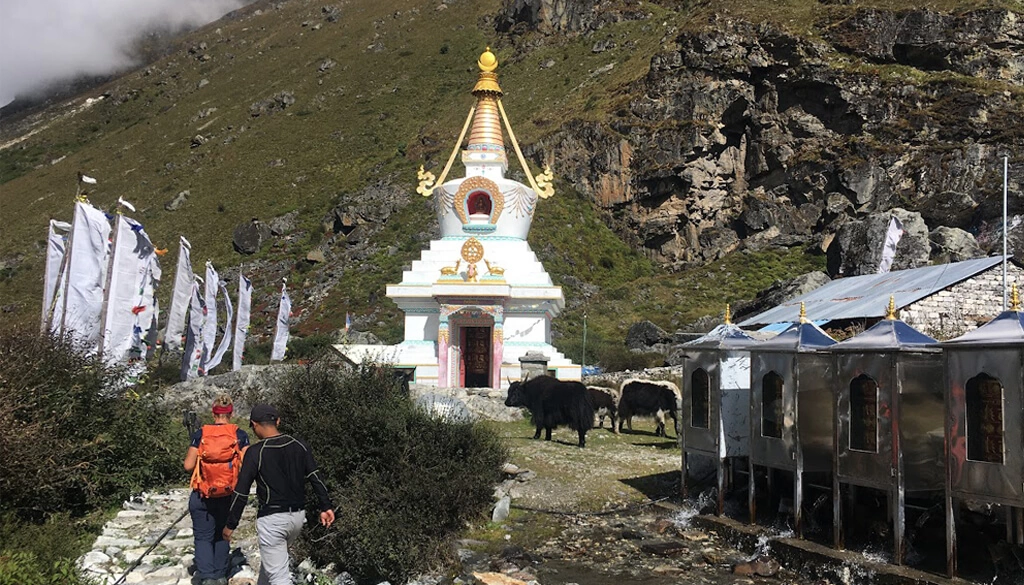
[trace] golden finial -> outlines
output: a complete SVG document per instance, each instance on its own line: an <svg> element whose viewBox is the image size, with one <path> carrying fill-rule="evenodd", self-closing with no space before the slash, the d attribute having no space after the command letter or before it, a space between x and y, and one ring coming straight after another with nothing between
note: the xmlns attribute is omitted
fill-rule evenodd
<svg viewBox="0 0 1024 585"><path fill-rule="evenodd" d="M728 325L732 323L731 320L731 314L730 305L726 303L724 318L724 324Z"/></svg>
<svg viewBox="0 0 1024 585"><path fill-rule="evenodd" d="M1016 283L1011 285L1010 306L1010 310L1017 312L1021 311L1020 310L1020 298L1018 293L1018 289Z"/></svg>
<svg viewBox="0 0 1024 585"><path fill-rule="evenodd" d="M494 96L501 97L503 93L498 83L498 75L494 72L497 69L498 63L496 56L492 53L489 47L481 55L478 60L478 66L481 71L477 82L473 89L472 93L479 98L487 96Z"/></svg>
<svg viewBox="0 0 1024 585"><path fill-rule="evenodd" d="M799 321L801 324L805 324L809 322L806 315L805 303L801 302L800 306Z"/></svg>
<svg viewBox="0 0 1024 585"><path fill-rule="evenodd" d="M890 297L885 318L887 320L896 320L896 307L894 297L894 295L890 295Z"/></svg>
<svg viewBox="0 0 1024 585"><path fill-rule="evenodd" d="M483 72L492 72L497 68L498 64L497 58L491 51L489 45L478 59L478 67Z"/></svg>

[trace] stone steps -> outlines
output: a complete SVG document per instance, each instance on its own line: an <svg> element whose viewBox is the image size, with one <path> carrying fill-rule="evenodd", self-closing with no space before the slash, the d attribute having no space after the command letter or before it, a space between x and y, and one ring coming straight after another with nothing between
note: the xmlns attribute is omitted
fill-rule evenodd
<svg viewBox="0 0 1024 585"><path fill-rule="evenodd" d="M187 513L147 555L147 550L187 507L191 491L187 488L175 488L163 493L145 493L126 502L116 516L106 524L89 551L78 560L79 566L100 585L111 585L118 580L125 570L141 557L143 561L127 575L124 583L134 585L193 585L194 544L191 519ZM254 585L258 568L258 548L253 530L255 511L250 506L243 515L243 523L232 542L231 571L231 585ZM256 563L256 569L250 567L250 558Z"/></svg>

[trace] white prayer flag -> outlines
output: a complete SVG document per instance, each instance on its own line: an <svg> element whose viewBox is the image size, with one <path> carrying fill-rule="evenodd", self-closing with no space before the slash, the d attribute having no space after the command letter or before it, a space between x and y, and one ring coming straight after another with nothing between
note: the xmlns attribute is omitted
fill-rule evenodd
<svg viewBox="0 0 1024 585"><path fill-rule="evenodd" d="M132 345L134 328L136 321L135 306L140 297L139 290L142 279L139 275L147 270L148 258L153 255L153 247L141 230L142 226L118 214L115 222L104 307L101 354L108 364L126 363Z"/></svg>
<svg viewBox="0 0 1024 585"><path fill-rule="evenodd" d="M80 173L79 176L80 181L87 184L97 184L97 180L94 178Z"/></svg>
<svg viewBox="0 0 1024 585"><path fill-rule="evenodd" d="M274 342L271 357L271 361L280 361L284 359L289 338L289 321L291 313L291 301L286 289L286 282L282 286Z"/></svg>
<svg viewBox="0 0 1024 585"><path fill-rule="evenodd" d="M99 341L102 328L102 316L111 227L105 214L88 203L76 202L70 238L70 245L63 313L62 331L67 331L92 354L99 350Z"/></svg>
<svg viewBox="0 0 1024 585"><path fill-rule="evenodd" d="M211 262L207 261L206 265L204 294L205 312L205 319L202 330L202 340L204 355L204 360L201 367L205 372L209 370L208 361L213 355L216 348L215 344L218 326L217 311L217 305L216 301L219 281L219 276Z"/></svg>
<svg viewBox="0 0 1024 585"><path fill-rule="evenodd" d="M221 281L219 287L224 297L226 309L226 315L224 333L219 345L206 367L207 371L211 370L220 364L231 343L233 335L232 329L233 313L233 309L229 294L225 282Z"/></svg>
<svg viewBox="0 0 1024 585"><path fill-rule="evenodd" d="M200 286L198 277L191 288L189 311L189 325L187 330L184 351L182 360L181 377L182 381L206 374L202 369L202 364L205 360L202 343L202 324L205 320L205 309L203 297L203 291Z"/></svg>
<svg viewBox="0 0 1024 585"><path fill-rule="evenodd" d="M49 327L50 318L54 310L54 300L57 295L57 288L64 263L67 238L71 228L69 223L50 219L47 243L47 253L44 277L44 291L42 308L41 331L46 332Z"/></svg>
<svg viewBox="0 0 1024 585"><path fill-rule="evenodd" d="M123 199L123 197L119 197L117 201L118 204L126 208L132 212L136 212L136 208L130 203Z"/></svg>
<svg viewBox="0 0 1024 585"><path fill-rule="evenodd" d="M185 322L194 284L194 276L190 261L191 245L185 238L181 237L177 268L168 317L166 330L164 336L164 344L167 349L176 350L182 347L183 336L185 332Z"/></svg>
<svg viewBox="0 0 1024 585"><path fill-rule="evenodd" d="M235 337L233 351L233 370L237 371L240 369L244 355L244 348L250 321L252 285L250 280L244 277L240 271L239 278L238 307L237 319L235 327Z"/></svg>
<svg viewBox="0 0 1024 585"><path fill-rule="evenodd" d="M878 270L878 274L889 273L894 260L896 251L896 247L904 232L902 223L897 217L892 216L889 223L884 244L881 260Z"/></svg>
<svg viewBox="0 0 1024 585"><path fill-rule="evenodd" d="M148 247L149 251L141 261L136 282L137 296L131 311L135 318L132 331L132 343L129 352L129 360L145 360L151 357L155 345L159 310L156 295L156 291L162 278L162 270L159 264L158 255L148 236L140 225L137 233L140 243L140 248Z"/></svg>

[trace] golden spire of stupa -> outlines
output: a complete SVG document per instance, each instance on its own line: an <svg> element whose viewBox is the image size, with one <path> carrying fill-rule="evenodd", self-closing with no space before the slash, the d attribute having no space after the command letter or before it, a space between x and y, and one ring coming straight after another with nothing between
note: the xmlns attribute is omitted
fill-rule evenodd
<svg viewBox="0 0 1024 585"><path fill-rule="evenodd" d="M724 320L724 324L728 325L732 323L731 318L731 313L730 306L727 302L725 309Z"/></svg>
<svg viewBox="0 0 1024 585"><path fill-rule="evenodd" d="M809 322L806 315L805 303L801 302L800 306L799 321L801 324L805 324Z"/></svg>
<svg viewBox="0 0 1024 585"><path fill-rule="evenodd" d="M484 145L504 149L504 142L498 105L498 100L502 97L503 93L498 83L498 77L495 71L498 65L497 57L487 48L478 59L477 64L480 70L479 78L472 92L477 99L477 106L469 136L468 146L471 148Z"/></svg>
<svg viewBox="0 0 1024 585"><path fill-rule="evenodd" d="M887 320L896 320L896 308L895 304L894 295L891 294L885 318Z"/></svg>

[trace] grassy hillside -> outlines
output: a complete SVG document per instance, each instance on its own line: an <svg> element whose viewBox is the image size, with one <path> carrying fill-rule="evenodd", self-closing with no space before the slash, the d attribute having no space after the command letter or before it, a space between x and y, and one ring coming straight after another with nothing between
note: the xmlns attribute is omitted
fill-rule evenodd
<svg viewBox="0 0 1024 585"><path fill-rule="evenodd" d="M308 301L299 289L292 296L306 314L305 331L333 329L343 323L346 309L373 316L365 325L393 342L401 334L398 312L383 296L384 285L399 281L402 265L416 257L422 245L413 238L427 227L425 202L413 194L415 170L421 163L436 170L443 164L470 104L476 57L487 44L497 52L505 105L521 143L532 144L570 118L598 119L631 97L622 88L646 73L650 59L679 28L700 26L713 11L758 20L766 19L809 34L851 8L806 0L643 3L648 19L609 24L590 37L520 37L517 47L495 33L489 19L500 9L500 0L457 0L447 4L414 0L352 0L332 6L301 0L259 2L183 38L179 51L74 101L106 94L103 100L58 118L55 112L40 116L35 133L0 152L0 300L8 319L32 322L38 315L43 261L42 244L49 217L69 219L78 170L101 181L89 198L108 210L119 195L134 203L154 242L173 251L164 257L165 283L171 281L179 233L191 240L196 265L209 258L220 267L244 263L257 271L257 305L269 306L281 271L308 279L319 270L342 270L346 276L323 298ZM748 297L771 281L824 265L823 258L798 251L734 255L721 262L679 274L665 274L615 236L592 205L562 183L557 196L540 204L530 242L569 297L579 293L575 279L599 287L586 303L576 304L556 326L567 339L577 338L585 310L593 332L609 338L619 337L633 320L647 317L668 328L720 309L723 302ZM322 237L321 219L343 195L385 179L407 187L411 199L375 237L378 251L355 266L306 265L302 258ZM232 250L231 228L254 217L265 220L299 210L300 235L244 258ZM867 1L856 6L957 8L1020 6L1021 2ZM254 105L284 93L295 98L286 108L261 111ZM596 36L630 40L600 54L591 51ZM185 207L167 212L163 204L185 189L191 194ZM0 143L7 143L25 130L9 122L0 126ZM255 310L256 331L268 315Z"/></svg>

